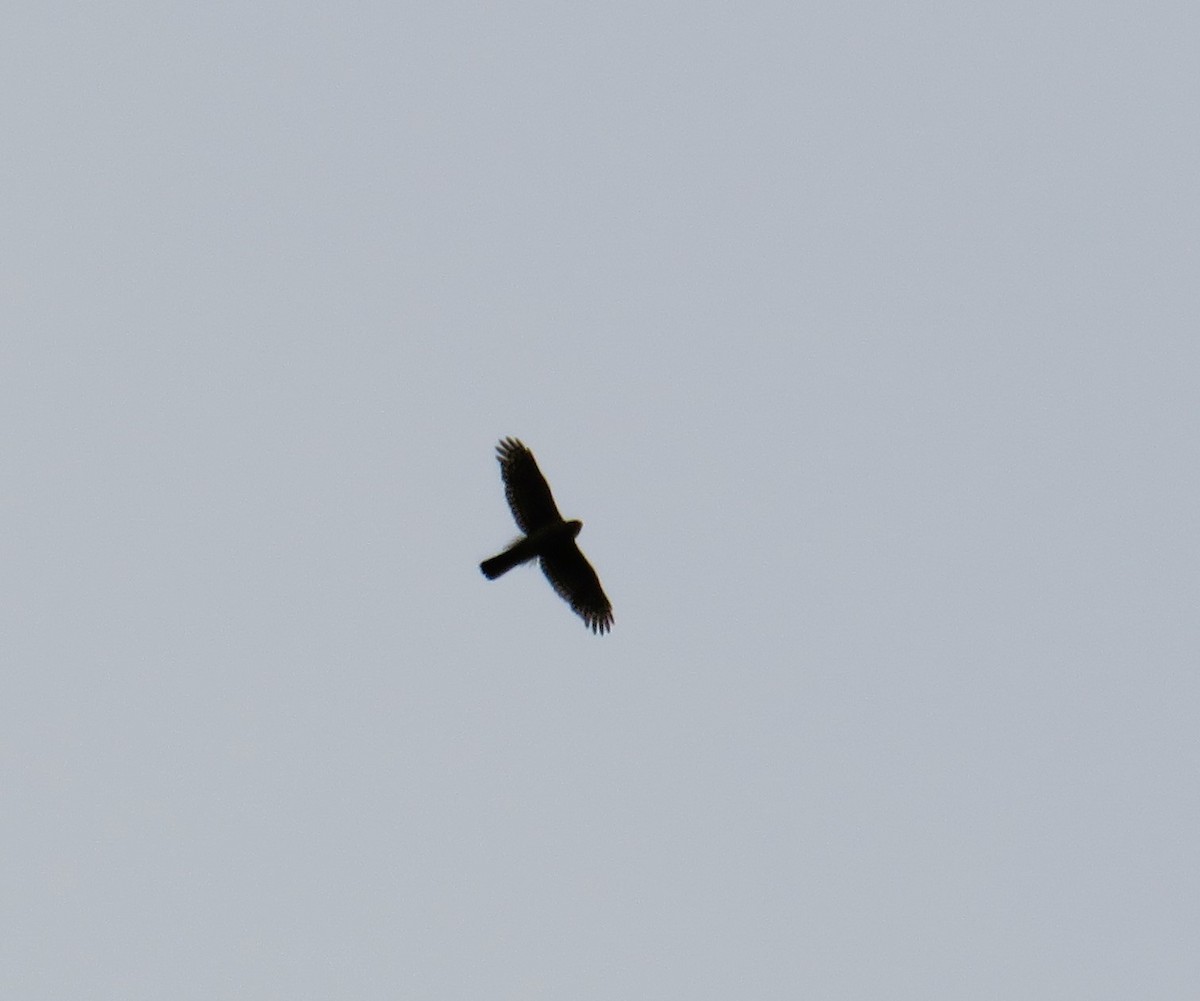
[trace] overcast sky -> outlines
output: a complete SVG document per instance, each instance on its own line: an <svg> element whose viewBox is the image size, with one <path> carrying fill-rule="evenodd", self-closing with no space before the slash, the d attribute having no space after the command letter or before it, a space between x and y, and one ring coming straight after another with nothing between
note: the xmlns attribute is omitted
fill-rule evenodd
<svg viewBox="0 0 1200 1001"><path fill-rule="evenodd" d="M0 874L0 994L11 999L582 999L1185 1000L1200 992L1200 71L1200 10L1183 3L513 3L155 3L14 5L0 41ZM593 637L532 567L486 582L476 566L515 537L492 449L507 434L531 446L615 606L613 633Z"/></svg>

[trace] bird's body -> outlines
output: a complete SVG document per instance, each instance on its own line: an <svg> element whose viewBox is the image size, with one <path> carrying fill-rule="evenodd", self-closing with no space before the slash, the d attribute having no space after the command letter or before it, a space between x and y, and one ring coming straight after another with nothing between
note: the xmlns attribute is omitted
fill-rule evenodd
<svg viewBox="0 0 1200 1001"><path fill-rule="evenodd" d="M611 605L602 589L597 575L574 541L582 527L582 521L562 519L547 483L538 468L532 452L518 440L506 437L497 447L497 458L500 464L507 499L515 521L525 535L500 554L481 563L480 569L488 579L495 579L517 565L538 558L543 572L554 588L595 633L605 633L610 629L613 619Z"/></svg>
<svg viewBox="0 0 1200 1001"><path fill-rule="evenodd" d="M515 566L539 557L545 553L563 545L571 545L582 527L582 521L575 520L557 523L536 530L528 536L519 539L503 552L479 565L487 579L495 579Z"/></svg>

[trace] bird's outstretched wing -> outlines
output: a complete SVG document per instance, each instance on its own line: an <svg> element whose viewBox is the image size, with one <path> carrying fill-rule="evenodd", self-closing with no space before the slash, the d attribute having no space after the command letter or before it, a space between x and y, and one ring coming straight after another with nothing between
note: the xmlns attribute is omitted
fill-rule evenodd
<svg viewBox="0 0 1200 1001"><path fill-rule="evenodd" d="M542 527L562 521L548 485L540 471L531 451L518 440L510 437L502 440L496 448L497 458L500 463L507 501L517 524L523 533L529 534Z"/></svg>
<svg viewBox="0 0 1200 1001"><path fill-rule="evenodd" d="M586 625L595 633L604 634L611 628L613 617L611 604L604 593L596 573L573 540L567 540L542 553L541 564L543 572L558 594L571 605L572 609L584 619Z"/></svg>

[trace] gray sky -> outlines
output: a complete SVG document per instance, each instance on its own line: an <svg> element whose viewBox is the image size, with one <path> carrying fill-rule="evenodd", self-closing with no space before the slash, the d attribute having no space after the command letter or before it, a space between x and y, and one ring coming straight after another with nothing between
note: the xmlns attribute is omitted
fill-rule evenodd
<svg viewBox="0 0 1200 1001"><path fill-rule="evenodd" d="M0 237L0 677L0 995L16 999L1023 999L1185 999L1200 991L1200 487L1199 12L1183 3L884 4L22 4L7 12L0 63L4 143ZM532 568L486 583L476 565L515 536L491 449L506 434L531 445L616 607L614 633L594 638Z"/></svg>

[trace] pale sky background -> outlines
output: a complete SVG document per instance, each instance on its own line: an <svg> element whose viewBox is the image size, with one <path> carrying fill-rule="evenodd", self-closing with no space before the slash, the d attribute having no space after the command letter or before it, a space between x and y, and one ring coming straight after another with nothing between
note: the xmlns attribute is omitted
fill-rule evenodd
<svg viewBox="0 0 1200 1001"><path fill-rule="evenodd" d="M15 999L401 999L1125 1001L1200 997L1200 7L1181 3L617 3L25 3L8 8L0 49L0 503L0 997ZM616 607L613 634L593 637L532 568L486 583L476 565L515 536L491 450L507 434L531 445Z"/></svg>

